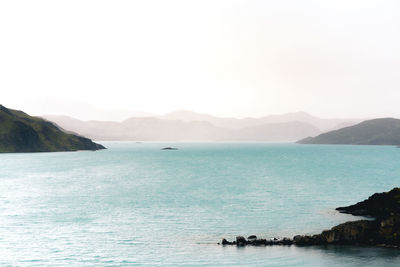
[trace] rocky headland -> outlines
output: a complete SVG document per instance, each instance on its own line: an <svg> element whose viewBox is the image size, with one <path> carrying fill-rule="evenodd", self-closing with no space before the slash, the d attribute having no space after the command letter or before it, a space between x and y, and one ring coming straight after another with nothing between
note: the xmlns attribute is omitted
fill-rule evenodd
<svg viewBox="0 0 400 267"><path fill-rule="evenodd" d="M330 244L339 245L376 246L387 247L400 248L400 188L395 188L388 192L378 193L371 196L366 200L350 206L336 208L339 212L351 214L357 216L365 216L373 218L372 220L365 220L352 221L341 224L315 235L297 235L292 238L286 238L260 239L253 235L248 237L247 239L241 236L236 237L236 241L228 241L224 238L221 243L223 245L231 245L242 246L251 245L255 246L266 245L296 245L300 246L319 245L326 245Z"/></svg>
<svg viewBox="0 0 400 267"><path fill-rule="evenodd" d="M37 152L77 151L80 150L96 150L105 149L105 147L100 144L98 144L87 138L71 133L65 131L53 123L38 117L31 116L21 111L7 108L0 104L0 153Z"/></svg>
<svg viewBox="0 0 400 267"><path fill-rule="evenodd" d="M390 118L382 118L378 119L367 120L355 125L323 133L315 137L308 137L298 141L297 143L304 144L340 144L363 145L400 145L400 119Z"/></svg>

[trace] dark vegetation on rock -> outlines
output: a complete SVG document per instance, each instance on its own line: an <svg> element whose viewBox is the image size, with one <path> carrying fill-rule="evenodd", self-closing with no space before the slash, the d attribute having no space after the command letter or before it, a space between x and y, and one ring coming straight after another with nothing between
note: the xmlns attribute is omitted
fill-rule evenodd
<svg viewBox="0 0 400 267"><path fill-rule="evenodd" d="M297 142L301 144L342 144L365 145L400 145L400 120L392 118L382 118L378 119L368 120L352 126L321 134L315 137L308 137Z"/></svg>
<svg viewBox="0 0 400 267"><path fill-rule="evenodd" d="M1 105L0 106L0 152L45 152L66 151L89 150L94 150L105 149L102 145L93 142L89 139L84 137L72 134L66 133L51 122L35 117L33 117L21 111L9 109Z"/></svg>
<svg viewBox="0 0 400 267"><path fill-rule="evenodd" d="M355 215L370 216L376 218L373 220L362 220L347 222L336 226L329 230L326 230L319 234L313 235L297 235L292 238L274 239L269 240L263 239L258 239L254 236L250 236L247 240L240 236L236 238L236 241L230 242L225 239L222 240L222 245L235 245L239 246L252 245L256 246L263 245L298 245L300 246L333 244L338 245L351 245L374 246L391 247L400 248L400 188L395 188L388 192L374 194L366 200L350 206L337 208L338 211Z"/></svg>

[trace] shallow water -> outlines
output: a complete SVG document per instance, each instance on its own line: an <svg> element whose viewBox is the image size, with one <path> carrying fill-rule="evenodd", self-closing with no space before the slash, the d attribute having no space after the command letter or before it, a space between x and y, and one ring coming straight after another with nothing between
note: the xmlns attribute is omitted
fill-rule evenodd
<svg viewBox="0 0 400 267"><path fill-rule="evenodd" d="M226 247L215 245L224 237L232 239L237 235L255 234L261 237L291 237L296 234L315 233L356 217L337 213L335 207L356 203L376 192L386 191L400 184L400 148L385 146L337 146L249 143L157 143L105 142L109 150L90 152L0 154L0 265L85 265L114 266L145 265L180 266L184 265L205 266L366 266L400 266L400 250L372 248L338 247ZM174 151L161 151L164 146L179 147Z"/></svg>

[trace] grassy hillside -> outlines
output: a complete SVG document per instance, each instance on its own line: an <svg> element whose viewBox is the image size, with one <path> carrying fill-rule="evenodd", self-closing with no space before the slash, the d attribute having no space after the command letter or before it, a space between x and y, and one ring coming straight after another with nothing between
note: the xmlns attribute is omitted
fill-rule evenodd
<svg viewBox="0 0 400 267"><path fill-rule="evenodd" d="M313 138L309 137L298 141L298 143L305 144L343 144L366 145L400 145L400 120L392 118L383 118L381 119L374 119L365 121L353 126L347 127L337 130L324 133Z"/></svg>
<svg viewBox="0 0 400 267"><path fill-rule="evenodd" d="M66 151L89 150L94 150L105 149L102 145L94 143L90 139L75 135L66 133L61 130L52 123L43 119L31 116L21 111L9 109L1 105L0 106L0 152L43 152Z"/></svg>

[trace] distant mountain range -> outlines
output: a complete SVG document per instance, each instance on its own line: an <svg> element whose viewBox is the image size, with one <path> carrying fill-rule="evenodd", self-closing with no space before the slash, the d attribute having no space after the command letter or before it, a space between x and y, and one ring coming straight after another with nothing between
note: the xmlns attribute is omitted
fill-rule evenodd
<svg viewBox="0 0 400 267"><path fill-rule="evenodd" d="M97 140L120 140L163 141L268 141L272 142L291 141L295 141L308 136L315 136L328 129L335 129L343 125L352 125L360 121L355 119L322 119L315 117L303 112L291 113L280 115L273 115L260 118L246 118L242 119L230 118L221 118L205 114L197 113L189 111L176 111L163 116L149 117L134 117L121 122L107 121L82 121L71 117L54 115L45 115L44 118L54 122L64 129Z"/></svg>
<svg viewBox="0 0 400 267"><path fill-rule="evenodd" d="M314 126L323 132L339 128L343 125L350 126L362 121L362 119L324 119L313 116L305 112L297 112L274 115L270 115L258 118L245 118L241 119L233 118L222 118L202 113L198 113L190 111L186 111L182 110L169 113L163 116L159 116L160 119L179 120L188 122L193 121L206 121L218 127L233 129L241 129L247 127L264 125L265 124L279 123L296 122L303 122Z"/></svg>
<svg viewBox="0 0 400 267"><path fill-rule="evenodd" d="M145 117L134 117L121 122L109 121L83 121L67 116L47 115L42 118L30 116L24 112L6 108L0 104L0 152L28 152L94 150L103 149L104 147L83 136L98 140L167 141L260 141L279 142L301 140L296 143L305 144L343 144L366 145L400 145L400 119L386 118L362 121L355 119L321 119L302 112L273 115L260 118L246 118L242 119L224 118L188 111L179 111L170 113L163 116Z"/></svg>
<svg viewBox="0 0 400 267"><path fill-rule="evenodd" d="M44 152L65 151L88 150L92 150L105 149L102 145L96 144L89 139L84 137L66 133L50 122L37 117L33 117L21 111L9 109L1 105L0 106L0 152Z"/></svg>
<svg viewBox="0 0 400 267"><path fill-rule="evenodd" d="M305 144L342 144L365 145L400 145L400 120L392 118L383 118L379 119L368 120L352 126L321 134L315 137L309 137L298 141L298 143Z"/></svg>

